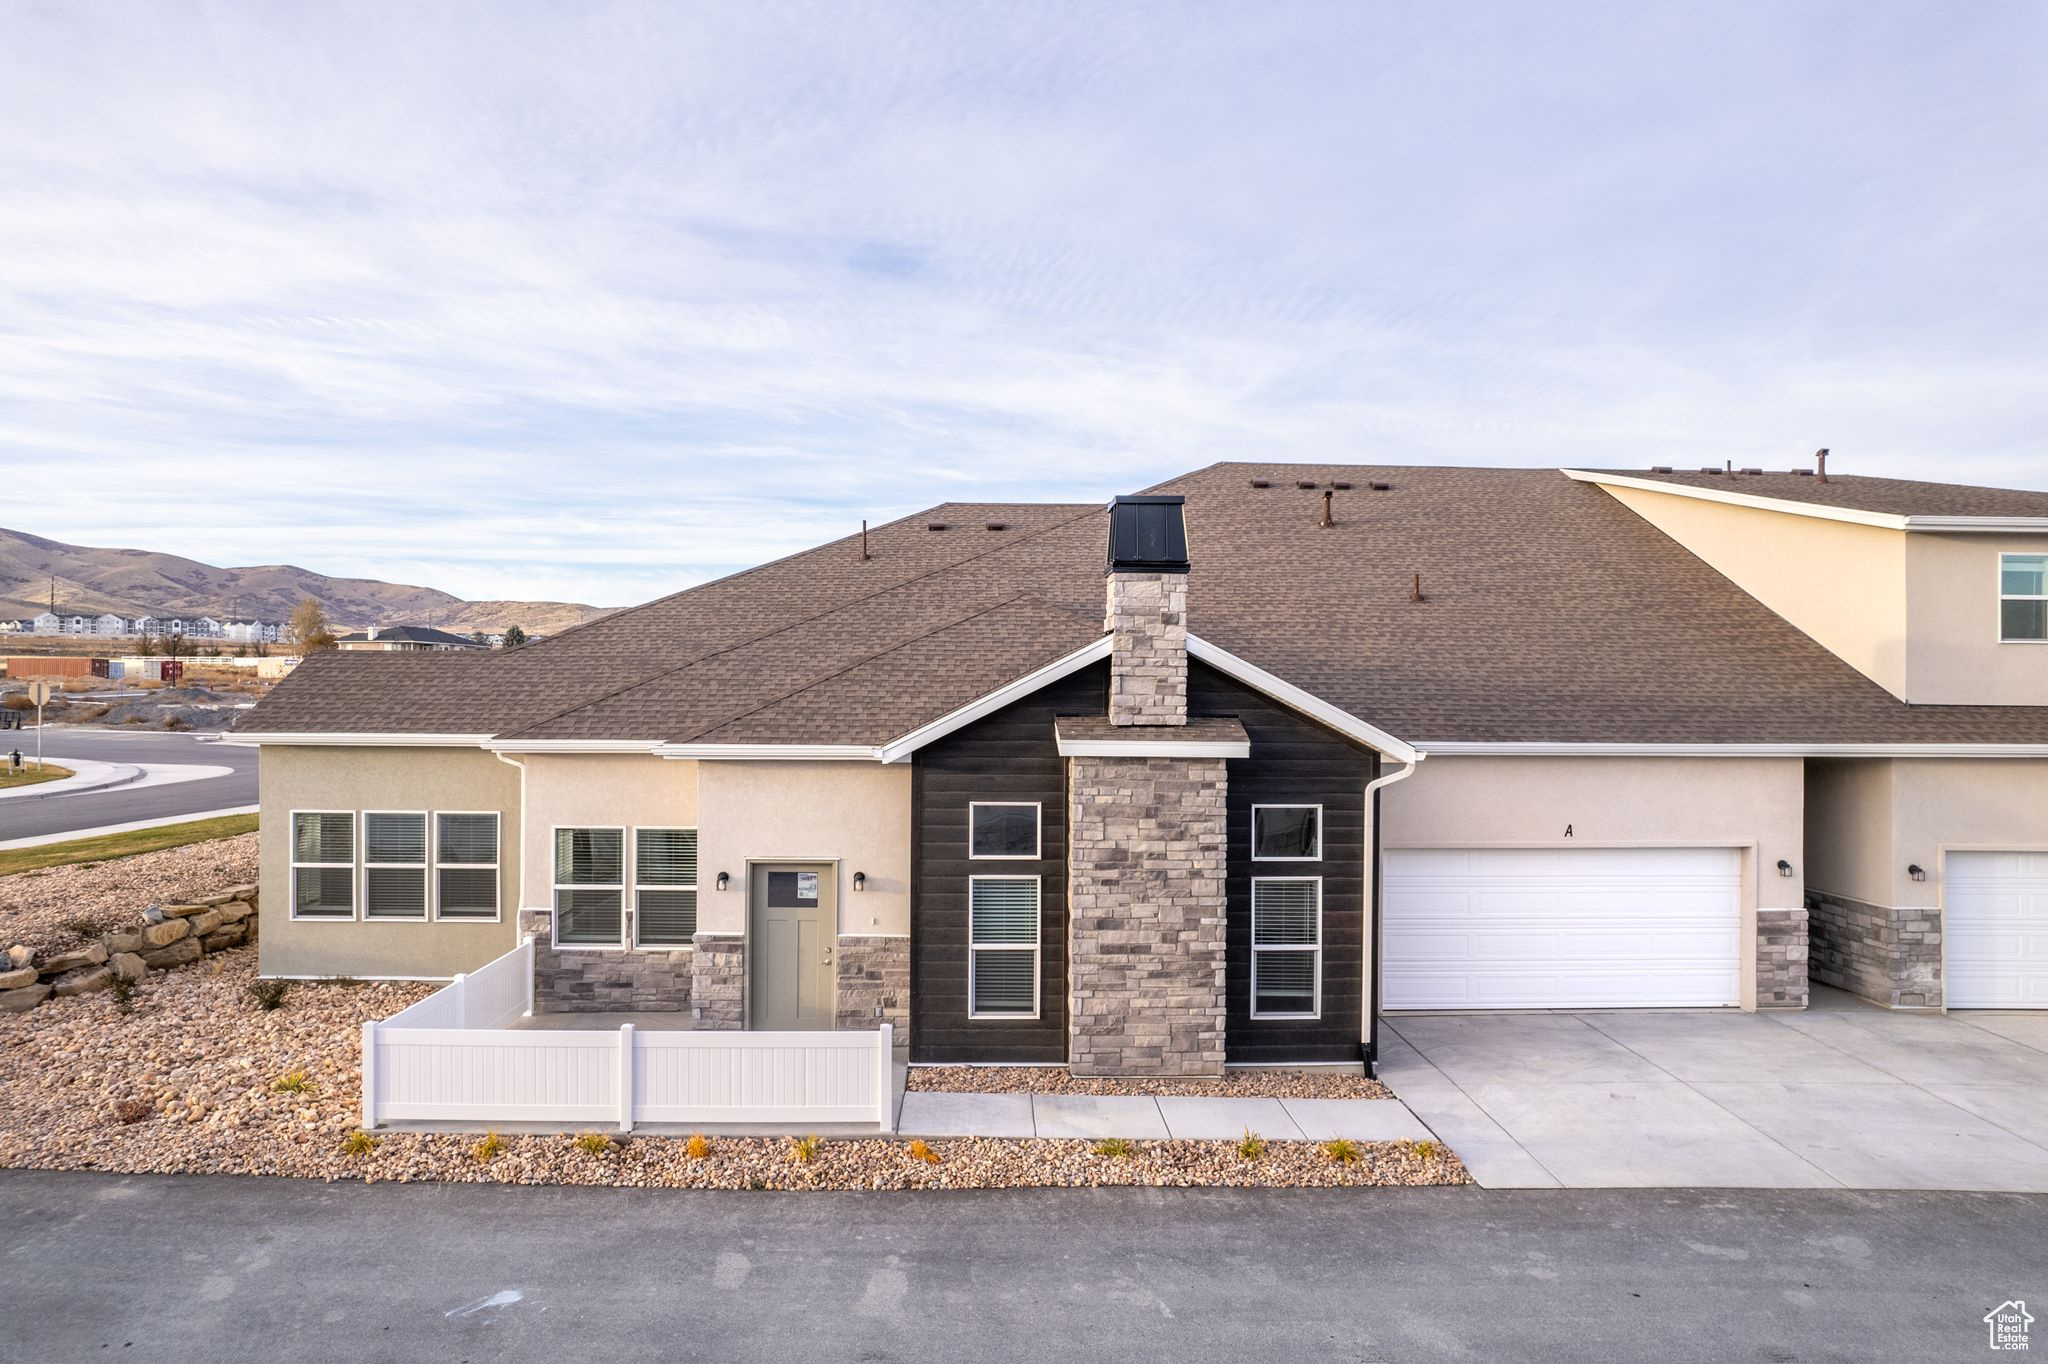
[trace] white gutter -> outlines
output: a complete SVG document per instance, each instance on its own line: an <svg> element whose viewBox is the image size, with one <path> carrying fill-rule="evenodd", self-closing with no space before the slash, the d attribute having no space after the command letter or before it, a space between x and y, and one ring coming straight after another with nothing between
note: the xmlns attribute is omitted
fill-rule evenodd
<svg viewBox="0 0 2048 1364"><path fill-rule="evenodd" d="M1362 994L1361 1041L1376 1043L1375 1012L1381 993L1382 964L1380 896L1380 878L1376 874L1381 832L1377 811L1376 797L1380 791L1413 775L1418 765L1429 755L1420 753L1397 770L1382 775L1367 784L1364 789L1364 813L1370 827L1365 843L1367 862L1365 872L1372 899L1371 910L1372 954L1372 988ZM1379 1064L1375 1045L1374 1068Z"/></svg>
<svg viewBox="0 0 2048 1364"><path fill-rule="evenodd" d="M1106 635L989 693L973 702L882 745L875 752L879 760L887 764L903 761L918 749L976 721L1045 686L1110 657L1114 637Z"/></svg>
<svg viewBox="0 0 2048 1364"><path fill-rule="evenodd" d="M861 745L791 744L728 744L683 742L658 744L649 751L665 759L824 761L885 761L881 747Z"/></svg>
<svg viewBox="0 0 2048 1364"><path fill-rule="evenodd" d="M1203 661L1290 708L1387 755L1397 761L1410 764L1420 760L1419 749L1243 659L1190 633L1186 641L1190 658Z"/></svg>
<svg viewBox="0 0 2048 1364"><path fill-rule="evenodd" d="M1941 515L1907 515L1883 513L1616 474L1566 468L1558 471L1575 481L1661 493L1698 500L1912 533L2025 533L2048 534L2048 517L1988 517ZM1725 475L1733 485L1741 482L1743 474Z"/></svg>
<svg viewBox="0 0 2048 1364"><path fill-rule="evenodd" d="M267 746L432 747L476 747L484 744L493 737L488 734L356 733L312 732L263 732L241 733L226 730L219 741L234 746L260 747Z"/></svg>
<svg viewBox="0 0 2048 1364"><path fill-rule="evenodd" d="M654 752L662 745L659 739L614 740L610 739L582 739L530 740L502 739L487 736L480 745L489 751L531 754L645 754Z"/></svg>
<svg viewBox="0 0 2048 1364"><path fill-rule="evenodd" d="M1881 758L2048 758L2048 744L1942 743L1911 744L1785 743L1698 743L1421 741L1417 747L1432 756L1587 757L1850 757Z"/></svg>

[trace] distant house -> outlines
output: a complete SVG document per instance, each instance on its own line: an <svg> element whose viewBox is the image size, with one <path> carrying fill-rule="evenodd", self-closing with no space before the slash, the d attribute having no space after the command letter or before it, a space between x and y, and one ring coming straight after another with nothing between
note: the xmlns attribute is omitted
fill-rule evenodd
<svg viewBox="0 0 2048 1364"><path fill-rule="evenodd" d="M221 638L223 630L222 622L210 617L202 617L191 624L187 632L190 637L208 639Z"/></svg>
<svg viewBox="0 0 2048 1364"><path fill-rule="evenodd" d="M467 637L429 627L415 626L394 626L390 627L372 627L365 632L343 636L336 642L339 649L350 652L407 652L481 650L490 647Z"/></svg>
<svg viewBox="0 0 2048 1364"><path fill-rule="evenodd" d="M257 620L244 621L231 621L222 626L221 637L229 641L243 644L276 643L281 641L283 631L281 625L267 624Z"/></svg>
<svg viewBox="0 0 2048 1364"><path fill-rule="evenodd" d="M128 632L131 636L140 637L145 637L156 632L157 626L156 619L144 613L130 621L128 627Z"/></svg>
<svg viewBox="0 0 2048 1364"><path fill-rule="evenodd" d="M96 636L124 636L128 631L128 623L123 617L110 613L102 613L91 620L90 633Z"/></svg>
<svg viewBox="0 0 2048 1364"><path fill-rule="evenodd" d="M62 633L63 621L55 613L46 611L33 618L32 626L34 634L43 635L56 635Z"/></svg>

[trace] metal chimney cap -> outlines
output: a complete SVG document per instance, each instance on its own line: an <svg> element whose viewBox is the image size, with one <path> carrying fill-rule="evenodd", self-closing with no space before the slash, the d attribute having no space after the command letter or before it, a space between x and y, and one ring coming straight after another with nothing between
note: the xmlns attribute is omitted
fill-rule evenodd
<svg viewBox="0 0 2048 1364"><path fill-rule="evenodd" d="M1110 521L1107 556L1109 572L1127 571L1186 574L1189 570L1184 514L1184 498L1178 495L1136 495L1115 497L1109 505Z"/></svg>

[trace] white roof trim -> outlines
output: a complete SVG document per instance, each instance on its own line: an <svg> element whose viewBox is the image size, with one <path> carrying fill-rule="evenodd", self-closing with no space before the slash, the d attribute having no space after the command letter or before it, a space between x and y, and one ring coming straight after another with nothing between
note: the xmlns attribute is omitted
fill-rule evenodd
<svg viewBox="0 0 2048 1364"><path fill-rule="evenodd" d="M309 732L242 732L226 731L219 741L234 746L268 746L433 747L475 747L486 743L492 736L483 734L365 733Z"/></svg>
<svg viewBox="0 0 2048 1364"><path fill-rule="evenodd" d="M1565 468L1559 471L1569 478L1598 485L1629 488L1725 504L1913 533L2048 533L2048 517L1984 517L1941 515L1900 515L1824 505L1762 495L1693 486L1616 474ZM1739 483L1743 475L1730 475L1730 483Z"/></svg>
<svg viewBox="0 0 2048 1364"><path fill-rule="evenodd" d="M787 744L729 744L684 742L659 744L653 751L663 759L728 760L841 761L881 761L881 749L867 745Z"/></svg>
<svg viewBox="0 0 2048 1364"><path fill-rule="evenodd" d="M1102 739L1069 739L1061 736L1057 741L1058 753L1064 757L1197 758L1241 759L1250 757L1250 740L1164 741Z"/></svg>
<svg viewBox="0 0 2048 1364"><path fill-rule="evenodd" d="M1786 743L1651 743L1516 741L1424 741L1417 746L1431 756L1645 757L1767 757L2048 758L2048 744L1976 744L1954 743L1904 744Z"/></svg>
<svg viewBox="0 0 2048 1364"><path fill-rule="evenodd" d="M1286 706L1353 739L1407 764L1421 760L1425 755L1415 747L1239 657L1190 633L1187 642L1190 657L1204 662Z"/></svg>
<svg viewBox="0 0 2048 1364"><path fill-rule="evenodd" d="M662 745L659 739L618 740L606 739L572 739L526 740L489 738L480 745L493 752L536 754L652 754Z"/></svg>
<svg viewBox="0 0 2048 1364"><path fill-rule="evenodd" d="M1112 636L1104 636L954 711L880 746L875 752L880 761L890 763L903 761L920 748L977 721L1023 697L1110 656Z"/></svg>

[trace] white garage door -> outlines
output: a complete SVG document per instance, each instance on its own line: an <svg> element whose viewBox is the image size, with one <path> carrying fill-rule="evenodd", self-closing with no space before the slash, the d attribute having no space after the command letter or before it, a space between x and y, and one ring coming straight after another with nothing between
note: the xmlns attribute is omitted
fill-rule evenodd
<svg viewBox="0 0 2048 1364"><path fill-rule="evenodd" d="M1389 850L1384 857L1383 931L1385 1008L1440 1009L1733 1006L1739 1003L1741 950L1740 853L1734 849Z"/></svg>
<svg viewBox="0 0 2048 1364"><path fill-rule="evenodd" d="M1945 1000L1950 1008L2048 1008L2048 853L1948 853L1944 868Z"/></svg>

